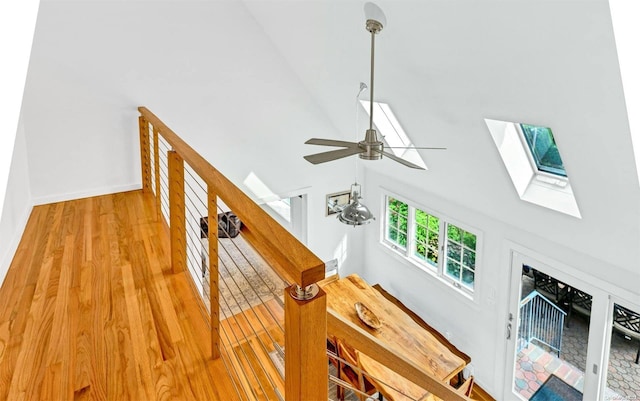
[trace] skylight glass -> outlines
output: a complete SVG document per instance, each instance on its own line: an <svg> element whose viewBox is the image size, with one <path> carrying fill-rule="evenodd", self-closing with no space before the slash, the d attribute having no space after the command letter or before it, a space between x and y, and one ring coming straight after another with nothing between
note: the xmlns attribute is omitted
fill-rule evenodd
<svg viewBox="0 0 640 401"><path fill-rule="evenodd" d="M537 126L525 124L520 124L524 136L534 162L538 170L548 173L565 177L567 176L557 147L551 129L547 127Z"/></svg>

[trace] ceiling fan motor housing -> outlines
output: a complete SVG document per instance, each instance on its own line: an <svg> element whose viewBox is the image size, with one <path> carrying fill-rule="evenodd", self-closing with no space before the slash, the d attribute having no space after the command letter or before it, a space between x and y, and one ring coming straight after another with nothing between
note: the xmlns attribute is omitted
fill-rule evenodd
<svg viewBox="0 0 640 401"><path fill-rule="evenodd" d="M375 129L368 129L366 132L365 140L358 143L360 148L365 150L363 151L365 152L359 153L359 158L367 160L377 160L382 159L382 153L384 149L384 143L377 140L377 134Z"/></svg>

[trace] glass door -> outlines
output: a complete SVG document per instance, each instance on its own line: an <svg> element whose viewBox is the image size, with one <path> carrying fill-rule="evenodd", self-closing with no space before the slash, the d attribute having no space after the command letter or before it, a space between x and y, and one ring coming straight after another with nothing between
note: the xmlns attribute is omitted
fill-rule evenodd
<svg viewBox="0 0 640 401"><path fill-rule="evenodd" d="M601 399L608 400L640 400L640 308L614 302L610 317L609 334L610 335L606 381L604 388L604 393Z"/></svg>
<svg viewBox="0 0 640 401"><path fill-rule="evenodd" d="M596 400L599 389L599 369L605 335L602 324L591 324L605 317L608 298L602 291L566 273L567 269L537 260L514 252L512 259L511 297L508 326L507 377L505 381L505 399L534 401L552 399L575 400Z"/></svg>

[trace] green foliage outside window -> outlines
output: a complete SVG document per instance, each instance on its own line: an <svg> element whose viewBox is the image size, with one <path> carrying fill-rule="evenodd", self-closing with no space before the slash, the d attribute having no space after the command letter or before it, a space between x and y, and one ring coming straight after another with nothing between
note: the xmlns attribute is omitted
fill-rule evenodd
<svg viewBox="0 0 640 401"><path fill-rule="evenodd" d="M451 224L447 224L447 257L446 272L452 278L466 286L472 289L474 287L475 271L476 247L477 236Z"/></svg>
<svg viewBox="0 0 640 401"><path fill-rule="evenodd" d="M403 248L406 248L407 242L408 211L408 205L405 203L391 197L388 197L388 221L387 228L388 226L387 239L395 243Z"/></svg>
<svg viewBox="0 0 640 401"><path fill-rule="evenodd" d="M474 290L477 236L474 234L452 224L447 223L439 218L421 210L412 207L412 222L409 221L409 205L388 195L387 205L386 240L407 252L412 252L414 257L432 266L441 275L445 275L470 290ZM410 227L413 244L407 244ZM444 259L440 261L440 255L441 246L444 251L442 254ZM441 224L444 230L441 236Z"/></svg>
<svg viewBox="0 0 640 401"><path fill-rule="evenodd" d="M416 225L415 240L415 256L426 261L433 266L437 266L438 260L439 227L440 223L438 218L416 208L415 221Z"/></svg>

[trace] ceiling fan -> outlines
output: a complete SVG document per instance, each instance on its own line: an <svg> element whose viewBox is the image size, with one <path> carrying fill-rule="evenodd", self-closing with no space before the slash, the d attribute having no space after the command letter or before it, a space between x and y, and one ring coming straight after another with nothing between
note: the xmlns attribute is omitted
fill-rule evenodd
<svg viewBox="0 0 640 401"><path fill-rule="evenodd" d="M379 140L375 129L373 129L374 62L375 44L375 35L379 33L383 27L383 23L378 20L379 19L385 21L384 15L380 9L372 3L368 3L365 7L365 12L367 6L373 7L373 13L377 14L380 18L376 19L370 18L366 20L366 28L371 34L371 72L370 77L369 128L366 132L364 141L354 142L328 139L312 138L306 141L305 144L340 147L341 149L304 156L306 160L313 164L318 164L335 160L358 154L361 159L370 160L378 160L386 157L411 168L424 170L424 168L385 151L385 146L383 142ZM447 148L419 147L410 147L410 149L432 149L443 150Z"/></svg>

